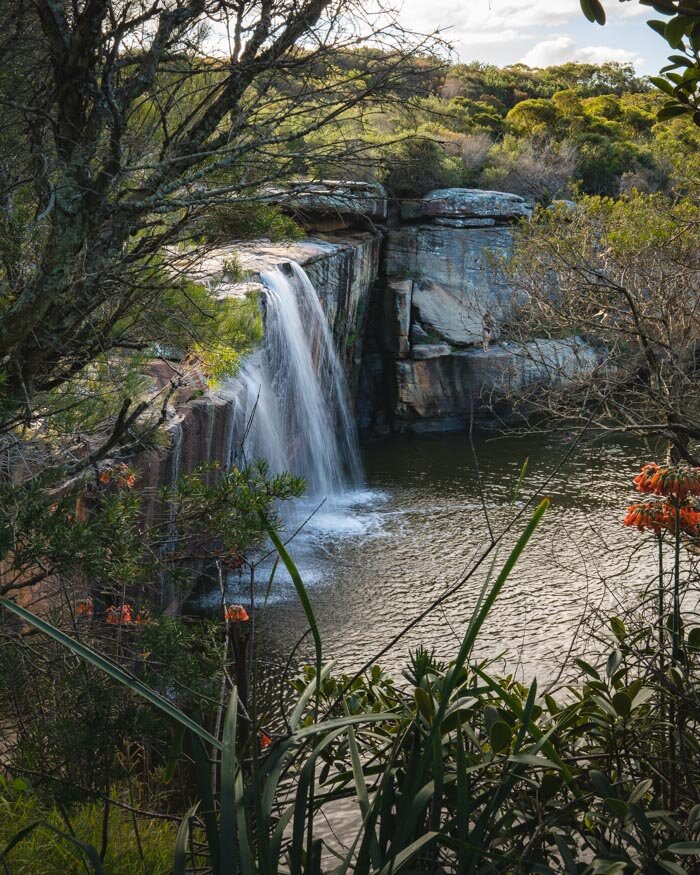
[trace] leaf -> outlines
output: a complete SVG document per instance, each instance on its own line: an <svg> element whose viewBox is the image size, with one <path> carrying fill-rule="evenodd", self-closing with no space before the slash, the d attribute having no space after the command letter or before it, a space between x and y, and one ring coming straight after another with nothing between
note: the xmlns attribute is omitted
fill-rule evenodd
<svg viewBox="0 0 700 875"><path fill-rule="evenodd" d="M591 665L587 662L580 658L576 658L574 661L584 672L597 680L600 680L600 675L596 669Z"/></svg>
<svg viewBox="0 0 700 875"><path fill-rule="evenodd" d="M661 122L685 115L691 111L690 108L682 104L667 104L657 112L657 120Z"/></svg>
<svg viewBox="0 0 700 875"><path fill-rule="evenodd" d="M556 716L560 711L561 709L551 695L546 693L544 697L545 702L549 711L552 716Z"/></svg>
<svg viewBox="0 0 700 875"><path fill-rule="evenodd" d="M601 772L597 770L589 770L589 778L598 795L603 798L609 798L613 796L612 787L607 777Z"/></svg>
<svg viewBox="0 0 700 875"><path fill-rule="evenodd" d="M421 714L430 725L433 721L434 715L432 700L428 692L423 687L416 687L414 694L417 706Z"/></svg>
<svg viewBox="0 0 700 875"><path fill-rule="evenodd" d="M380 870L379 875L392 875L397 872L407 863L426 845L434 840L439 834L435 832L428 832L409 845L394 857L389 860L384 867Z"/></svg>
<svg viewBox="0 0 700 875"><path fill-rule="evenodd" d="M632 699L631 706L632 710L633 710L645 704L653 698L654 694L654 689L647 687L643 687L636 693Z"/></svg>
<svg viewBox="0 0 700 875"><path fill-rule="evenodd" d="M560 776L555 774L548 773L544 775L543 774L540 785L540 793L543 800L547 801L556 795L561 787L563 782Z"/></svg>
<svg viewBox="0 0 700 875"><path fill-rule="evenodd" d="M194 816L197 810L199 803L195 803L186 813L181 822L177 835L175 845L173 871L173 875L186 875L187 865L187 855L191 826L191 820Z"/></svg>
<svg viewBox="0 0 700 875"><path fill-rule="evenodd" d="M632 703L627 693L623 691L619 691L613 695L612 702L616 712L622 717L626 718L630 715Z"/></svg>
<svg viewBox="0 0 700 875"><path fill-rule="evenodd" d="M499 720L492 724L489 734L490 743L493 751L499 753L509 748L512 740L512 734L511 727L505 721Z"/></svg>
<svg viewBox="0 0 700 875"><path fill-rule="evenodd" d="M611 797L605 799L605 805L612 813L616 817L622 820L626 817L628 809L625 802L616 798Z"/></svg>
<svg viewBox="0 0 700 875"><path fill-rule="evenodd" d="M687 28L689 23L688 19L683 16L676 16L667 23L664 32L664 37L672 48L677 49L682 47Z"/></svg>
<svg viewBox="0 0 700 875"><path fill-rule="evenodd" d="M665 38L666 22L659 20L654 19L647 21L647 25L659 35Z"/></svg>
<svg viewBox="0 0 700 875"><path fill-rule="evenodd" d="M661 77L649 77L649 81L659 89L669 96L672 97L677 97L677 93L675 87L667 80Z"/></svg>
<svg viewBox="0 0 700 875"><path fill-rule="evenodd" d="M689 647L694 650L700 650L700 627L695 627L689 631L687 642Z"/></svg>
<svg viewBox="0 0 700 875"><path fill-rule="evenodd" d="M560 765L545 757L529 754L512 754L507 761L536 767L554 769L558 770Z"/></svg>
<svg viewBox="0 0 700 875"><path fill-rule="evenodd" d="M623 641L626 636L626 629L625 625L623 621L620 617L615 616L610 619L610 623L611 629L616 637L619 641Z"/></svg>
<svg viewBox="0 0 700 875"><path fill-rule="evenodd" d="M72 835L61 830L48 822L38 821L33 823L29 826L19 831L10 841L3 850L2 855L4 857L8 854L10 850L21 842L26 838L35 830L39 828L47 829L75 846L83 852L89 860L95 875L106 875L102 863L101 859L96 849L90 844L80 841Z"/></svg>
<svg viewBox="0 0 700 875"><path fill-rule="evenodd" d="M658 865L663 869L668 872L672 875L688 875L687 871L685 868L674 862L665 860L659 860Z"/></svg>
<svg viewBox="0 0 700 875"><path fill-rule="evenodd" d="M268 535L284 564L292 580L311 631L314 642L316 662L316 678L317 690L320 690L320 677L322 669L322 641L313 609L308 594L298 570L295 564L269 521L261 511L259 517L262 525Z"/></svg>
<svg viewBox="0 0 700 875"><path fill-rule="evenodd" d="M696 841L686 841L672 844L667 847L666 850L678 855L700 855L700 842Z"/></svg>
<svg viewBox="0 0 700 875"><path fill-rule="evenodd" d="M236 811L236 775L238 768L236 749L236 735L238 704L237 686L233 686L223 726L223 748L221 758L221 780L219 830L220 864L222 873L235 872L237 846Z"/></svg>
<svg viewBox="0 0 700 875"><path fill-rule="evenodd" d="M14 614L27 623L50 637L58 643L134 692L177 722L184 726L200 738L220 750L222 744L212 735L205 730L193 719L189 717L137 678L127 672L103 655L61 631L49 623L16 604L4 598L0 598L0 605Z"/></svg>
<svg viewBox="0 0 700 875"><path fill-rule="evenodd" d="M696 804L690 811L688 815L687 822L687 826L689 830L693 831L697 829L700 824L700 804Z"/></svg>
<svg viewBox="0 0 700 875"><path fill-rule="evenodd" d="M653 781L650 779L644 779L635 786L630 794L628 801L631 804L639 801L653 788Z"/></svg>
<svg viewBox="0 0 700 875"><path fill-rule="evenodd" d="M609 678L612 678L622 663L623 655L619 649L613 650L607 660L606 669L606 673Z"/></svg>
<svg viewBox="0 0 700 875"><path fill-rule="evenodd" d="M580 0L581 7L584 14L589 21L603 25L605 24L606 20L605 12L599 0Z"/></svg>

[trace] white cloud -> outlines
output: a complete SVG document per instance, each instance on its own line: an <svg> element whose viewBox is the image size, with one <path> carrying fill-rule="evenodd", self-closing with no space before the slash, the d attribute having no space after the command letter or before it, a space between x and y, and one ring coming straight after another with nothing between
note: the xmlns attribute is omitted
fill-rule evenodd
<svg viewBox="0 0 700 875"><path fill-rule="evenodd" d="M516 35L520 38L527 38L523 31L530 29L556 26L568 21L575 15L581 15L579 0L531 0L527 2L520 0L471 0L467 3L462 0L433 0L429 4L422 0L405 0L400 6L400 19L406 21L418 30L431 30L437 27L444 28L449 39L464 45L474 45L504 37L504 32Z"/></svg>
<svg viewBox="0 0 700 875"><path fill-rule="evenodd" d="M544 67L574 61L593 63L602 63L608 61L615 61L623 63L630 62L639 68L643 63L643 58L633 51L617 47L607 46L577 46L575 40L569 36L562 35L538 42L523 56L522 61L530 67Z"/></svg>

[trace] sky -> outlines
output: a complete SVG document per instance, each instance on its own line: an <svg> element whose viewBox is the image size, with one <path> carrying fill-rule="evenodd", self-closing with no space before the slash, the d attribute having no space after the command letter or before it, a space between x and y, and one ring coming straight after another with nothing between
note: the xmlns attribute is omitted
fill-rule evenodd
<svg viewBox="0 0 700 875"><path fill-rule="evenodd" d="M629 2L605 1L608 23L603 27L589 22L582 14L579 0L403 0L399 20L408 27L424 33L439 28L444 38L451 43L459 59L464 62L479 61L502 65L520 62L537 67L573 61L600 63L606 61L632 62L639 74L653 75L663 66L670 50L665 42L647 26L646 19L656 16L650 8L640 6L636 0Z"/></svg>

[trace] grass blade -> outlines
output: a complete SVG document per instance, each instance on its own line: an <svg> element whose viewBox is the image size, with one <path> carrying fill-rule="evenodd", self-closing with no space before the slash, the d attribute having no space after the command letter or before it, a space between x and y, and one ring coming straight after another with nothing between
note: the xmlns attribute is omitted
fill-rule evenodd
<svg viewBox="0 0 700 875"><path fill-rule="evenodd" d="M134 692L178 723L184 726L201 739L221 750L221 743L212 735L205 730L193 719L189 717L155 691L100 653L68 635L46 621L7 599L0 597L0 605L52 639Z"/></svg>

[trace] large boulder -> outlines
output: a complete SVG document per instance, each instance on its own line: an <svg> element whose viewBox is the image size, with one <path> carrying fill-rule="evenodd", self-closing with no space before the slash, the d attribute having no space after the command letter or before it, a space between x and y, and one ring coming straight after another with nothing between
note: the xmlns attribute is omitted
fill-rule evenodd
<svg viewBox="0 0 700 875"><path fill-rule="evenodd" d="M431 191L422 199L421 212L426 217L457 220L478 219L489 219L503 221L513 221L524 217L529 218L532 213L532 207L521 197L511 193L473 189L450 188Z"/></svg>
<svg viewBox="0 0 700 875"><path fill-rule="evenodd" d="M393 414L396 429L417 431L462 429L467 426L472 415L490 418L495 404L501 416L506 416L512 398L525 389L542 384L555 385L570 382L598 365L598 354L578 337L564 340L534 340L521 345L510 344L494 345L486 352L480 349L452 351L443 346L444 354L435 346L430 347L428 355L415 354L421 347L414 347L411 358L395 361L393 396Z"/></svg>

